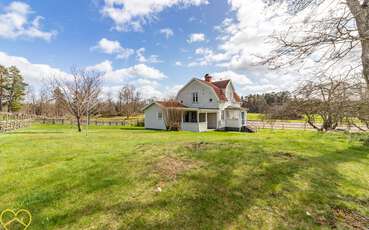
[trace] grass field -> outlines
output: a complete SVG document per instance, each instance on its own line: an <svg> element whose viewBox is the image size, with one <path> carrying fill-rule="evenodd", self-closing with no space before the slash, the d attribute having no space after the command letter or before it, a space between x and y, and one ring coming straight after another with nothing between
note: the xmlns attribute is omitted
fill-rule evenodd
<svg viewBox="0 0 369 230"><path fill-rule="evenodd" d="M250 121L258 121L263 120L263 117L264 115L260 113L248 113L247 115L247 119ZM304 123L308 120L305 118L301 118L303 119L289 120L277 120L279 121L295 123ZM322 123L323 121L321 117L319 116L316 117L316 122L318 123Z"/></svg>
<svg viewBox="0 0 369 230"><path fill-rule="evenodd" d="M31 211L33 219L30 229L231 229L317 229L369 227L369 147L365 147L359 140L361 136L351 136L335 133L324 134L306 131L275 131L263 130L255 134L215 132L203 133L152 131L131 127L91 127L88 135L79 133L67 126L47 126L35 125L31 128L0 135L0 210L7 208L17 209L24 208Z"/></svg>

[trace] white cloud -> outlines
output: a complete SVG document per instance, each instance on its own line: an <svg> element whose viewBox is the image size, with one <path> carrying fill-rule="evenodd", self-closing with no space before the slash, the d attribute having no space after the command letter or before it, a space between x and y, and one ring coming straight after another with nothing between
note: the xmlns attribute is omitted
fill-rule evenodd
<svg viewBox="0 0 369 230"><path fill-rule="evenodd" d="M205 38L205 34L201 33L192 33L194 34L190 34L188 37L187 42L189 43L200 42L205 41L206 37Z"/></svg>
<svg viewBox="0 0 369 230"><path fill-rule="evenodd" d="M102 73L108 73L113 71L112 62L107 60L106 60L102 62L93 66L86 67L85 69L88 71L94 71Z"/></svg>
<svg viewBox="0 0 369 230"><path fill-rule="evenodd" d="M219 62L228 60L229 58L228 54L224 52L222 53L217 53L212 50L208 48L200 47L195 50L195 54L201 56L197 58L196 59L196 60L188 64L188 67L202 66L206 66L210 65L214 63L218 63Z"/></svg>
<svg viewBox="0 0 369 230"><path fill-rule="evenodd" d="M98 43L97 45L91 48L91 50L98 50L101 52L108 54L113 54L117 55L116 58L121 59L125 59L129 58L133 53L134 55L134 50L129 48L125 48L121 46L120 42L118 41L109 40L105 38L102 38Z"/></svg>
<svg viewBox="0 0 369 230"><path fill-rule="evenodd" d="M45 40L50 41L58 33L55 31L43 31L41 28L41 22L44 18L40 16L37 16L32 19L30 16L33 12L31 8L28 4L21 2L15 1L4 7L4 8L0 14L0 37L9 39L24 38L36 38Z"/></svg>
<svg viewBox="0 0 369 230"><path fill-rule="evenodd" d="M55 77L58 78L63 78L65 79L70 77L69 74L57 68L54 68L48 65L42 64L34 64L30 62L30 61L23 57L13 56L6 54L8 53L0 52L0 64L7 67L16 66L21 72L25 79L26 83L36 87L41 85L40 84L45 81L50 80Z"/></svg>
<svg viewBox="0 0 369 230"><path fill-rule="evenodd" d="M212 73L211 76L212 76L217 80L231 79L234 85L243 86L251 85L252 83L252 81L245 75L241 74L231 71L227 70L229 71L218 72Z"/></svg>
<svg viewBox="0 0 369 230"><path fill-rule="evenodd" d="M173 30L169 28L164 28L160 30L160 33L164 35L167 39L173 36L174 34Z"/></svg>
<svg viewBox="0 0 369 230"><path fill-rule="evenodd" d="M86 69L91 70L99 70L104 73L104 77L105 81L109 84L122 83L128 79L136 79L140 78L144 79L161 80L167 78L167 76L157 69L148 66L144 64L138 64L130 67L118 69L114 70L112 67L111 62L106 60L104 62L91 66L86 67Z"/></svg>
<svg viewBox="0 0 369 230"><path fill-rule="evenodd" d="M176 61L175 64L177 66L182 66L183 65L181 61Z"/></svg>
<svg viewBox="0 0 369 230"><path fill-rule="evenodd" d="M143 30L143 25L147 23L156 19L158 14L165 9L176 6L182 6L186 7L191 6L198 6L208 4L208 0L147 0L143 1L139 0L104 0L104 4L103 8L101 12L103 16L111 18L115 24L115 29L119 31L124 31L131 30L138 31Z"/></svg>
<svg viewBox="0 0 369 230"><path fill-rule="evenodd" d="M159 70L148 66L144 64L140 64L125 68L117 69L114 70L112 67L111 62L106 60L101 63L85 68L88 70L97 70L103 72L104 90L105 94L111 94L112 96L116 96L120 88L124 85L129 84L134 86L142 93L144 98L150 98L152 97L163 98L166 96L165 92L161 87L158 81L162 80L167 78L167 76Z"/></svg>
<svg viewBox="0 0 369 230"><path fill-rule="evenodd" d="M122 85L129 84L135 85L143 94L145 98L154 97L163 98L167 95L158 81L168 78L167 76L159 70L148 66L144 64L140 64L125 68L117 69L113 69L111 61L106 60L95 65L86 67L86 71L97 71L103 73L103 87L105 93L112 92L114 97ZM25 82L30 85L33 89L37 90L41 87L43 83L46 83L54 78L65 79L71 79L72 76L68 73L60 69L44 64L36 64L32 63L24 57L12 56L0 51L0 64L7 67L15 66L20 70L25 79Z"/></svg>
<svg viewBox="0 0 369 230"><path fill-rule="evenodd" d="M268 7L263 0L229 0L228 2L235 17L224 19L221 25L215 27L215 30L219 33L216 39L219 42L215 48L201 47L195 51L196 56L188 65L189 67L196 66L214 66L220 68L224 72L230 71L247 76L251 83L239 87L240 94L257 93L262 93L266 91L287 90L293 89L299 81L315 75L316 71L325 67L313 60L322 55L317 51L313 58L309 58L303 62L303 65L290 65L283 69L277 70L271 70L260 64L261 58L269 55L276 45L270 38L271 35L287 32L292 26L297 30L287 34L295 39L301 38L311 25L306 22L317 20L321 20L328 15L336 15L342 12L342 8L346 5L340 3L343 1L324 1L324 4L319 7L314 9L308 8L297 14L291 14L288 4L283 1ZM338 64L342 65L349 63L353 63L351 55ZM335 69L342 72L344 68L337 68Z"/></svg>
<svg viewBox="0 0 369 230"><path fill-rule="evenodd" d="M145 56L145 50L146 52L145 48L141 48L136 51L137 59L137 61L141 63L160 63L162 62L159 57L158 55L150 55L147 59Z"/></svg>

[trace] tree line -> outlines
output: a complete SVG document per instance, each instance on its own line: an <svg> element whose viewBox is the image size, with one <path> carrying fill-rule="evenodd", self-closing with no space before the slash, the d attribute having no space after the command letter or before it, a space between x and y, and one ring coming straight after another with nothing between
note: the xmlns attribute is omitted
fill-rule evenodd
<svg viewBox="0 0 369 230"><path fill-rule="evenodd" d="M11 112L15 112L20 110L22 106L22 102L24 98L26 90L27 85L24 81L23 77L20 72L18 68L14 66L8 67L9 68L0 65L0 112L4 111Z"/></svg>
<svg viewBox="0 0 369 230"><path fill-rule="evenodd" d="M24 104L24 111L31 114L48 117L60 117L71 116L76 120L78 130L81 131L82 118L86 118L89 120L90 116L98 117L100 116L104 117L123 116L128 119L132 116L142 113L142 109L148 101L143 99L141 92L131 85L125 85L114 95L108 93L104 96L102 92L102 73L94 71L88 71L84 69L72 68L71 73L71 77L67 79L62 79L53 77L40 88L39 92L34 92L31 88L28 92L28 99Z"/></svg>

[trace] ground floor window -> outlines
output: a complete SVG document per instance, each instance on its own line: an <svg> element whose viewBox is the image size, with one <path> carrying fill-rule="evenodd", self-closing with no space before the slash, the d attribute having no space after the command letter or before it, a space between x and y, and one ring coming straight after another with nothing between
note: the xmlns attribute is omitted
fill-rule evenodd
<svg viewBox="0 0 369 230"><path fill-rule="evenodd" d="M227 113L227 119L234 120L238 120L240 116L240 111L234 110L228 110Z"/></svg>
<svg viewBox="0 0 369 230"><path fill-rule="evenodd" d="M199 122L206 122L206 114L204 113L200 113L199 116Z"/></svg>
<svg viewBox="0 0 369 230"><path fill-rule="evenodd" d="M188 122L195 123L197 122L197 112L195 111L187 111L186 113L185 111L184 118L184 122Z"/></svg>
<svg viewBox="0 0 369 230"><path fill-rule="evenodd" d="M163 113L162 112L158 112L157 115L158 120L162 120L163 118Z"/></svg>

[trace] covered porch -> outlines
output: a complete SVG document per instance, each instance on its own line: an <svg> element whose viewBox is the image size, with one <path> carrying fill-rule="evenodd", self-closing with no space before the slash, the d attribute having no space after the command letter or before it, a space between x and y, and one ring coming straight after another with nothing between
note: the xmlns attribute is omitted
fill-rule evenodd
<svg viewBox="0 0 369 230"><path fill-rule="evenodd" d="M218 128L217 126L217 122L218 110L214 109L199 109L189 108L184 110L182 118L182 130L184 130L196 132L202 132L210 130L214 130Z"/></svg>
<svg viewBox="0 0 369 230"><path fill-rule="evenodd" d="M245 108L229 106L224 110L224 119L224 126L225 130L230 130L239 131L243 126L247 126L246 125L247 110Z"/></svg>

